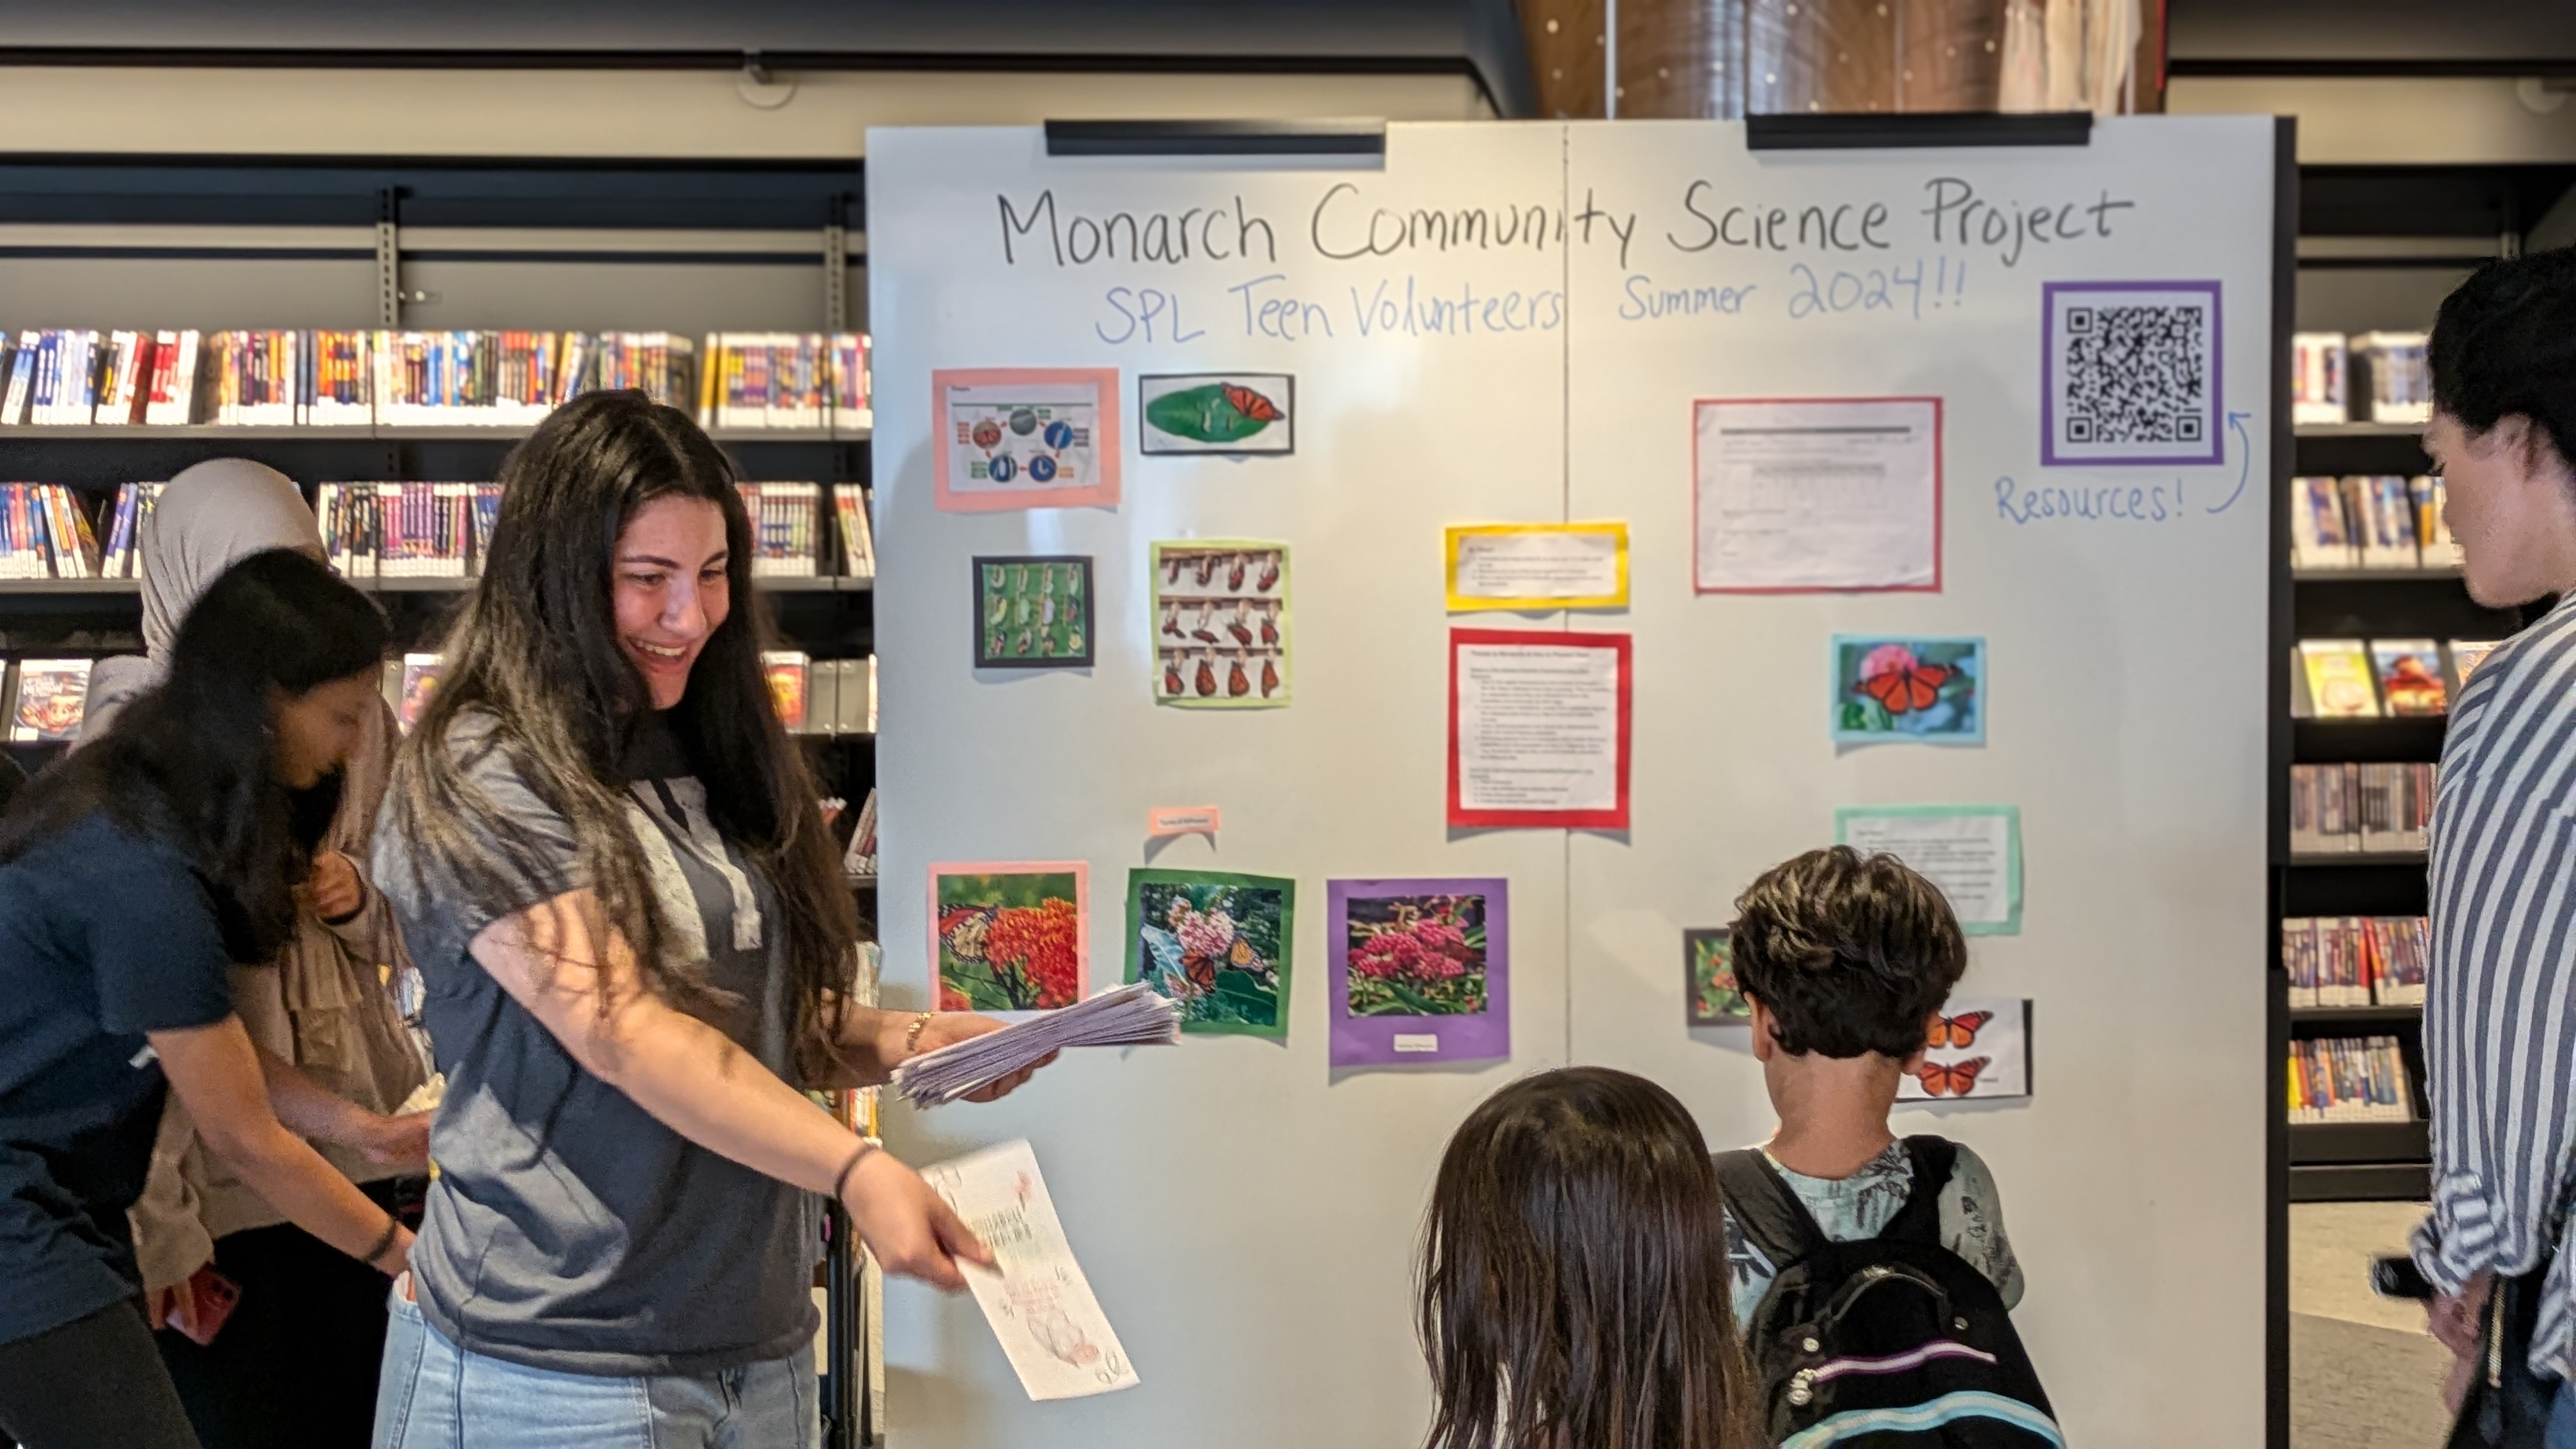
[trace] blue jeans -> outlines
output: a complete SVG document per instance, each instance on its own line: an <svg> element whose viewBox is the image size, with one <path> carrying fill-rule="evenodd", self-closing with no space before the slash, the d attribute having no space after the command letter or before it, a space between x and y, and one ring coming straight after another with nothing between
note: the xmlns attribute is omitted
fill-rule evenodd
<svg viewBox="0 0 2576 1449"><path fill-rule="evenodd" d="M594 1376L536 1369L461 1349L427 1323L399 1280L389 1302L389 1322L375 1417L374 1449L819 1449L819 1394L811 1350L721 1373L632 1377Z"/></svg>
<svg viewBox="0 0 2576 1449"><path fill-rule="evenodd" d="M2576 1381L2562 1381L2561 1387L2554 1397L2550 1415L2544 1430L2544 1449L2576 1449Z"/></svg>

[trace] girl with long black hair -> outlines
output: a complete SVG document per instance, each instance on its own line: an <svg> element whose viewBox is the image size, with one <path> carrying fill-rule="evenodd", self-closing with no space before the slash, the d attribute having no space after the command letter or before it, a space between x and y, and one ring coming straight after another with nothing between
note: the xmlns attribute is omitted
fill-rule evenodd
<svg viewBox="0 0 2576 1449"><path fill-rule="evenodd" d="M810 1443L816 1432L811 1271L819 1252L819 1194L834 1194L887 1271L961 1287L956 1258L988 1262L984 1249L912 1170L852 1135L799 1090L879 1082L905 1057L997 1027L982 1016L886 1013L850 1004L856 915L806 769L777 719L759 663L763 629L749 580L753 541L730 465L685 414L625 391L585 395L556 410L502 466L503 497L482 580L448 639L441 687L399 755L375 847L377 871L427 988L424 1016L449 1085L431 1144L438 1167L411 1276L396 1285L377 1422L378 1445Z"/></svg>
<svg viewBox="0 0 2576 1449"><path fill-rule="evenodd" d="M1704 1141L1688 1111L1666 1090L1640 1076L1583 1066L1536 1074L1500 1089L1475 1109L1452 1137L1438 1169L1422 1247L1418 1326L1434 1382L1435 1414L1427 1449L1755 1449L1758 1394L1729 1307L1729 1270L1718 1180Z"/></svg>
<svg viewBox="0 0 2576 1449"><path fill-rule="evenodd" d="M164 682L129 703L107 732L32 782L0 825L0 1284L0 1430L40 1449L184 1449L197 1443L146 1326L126 1212L144 1185L165 1092L176 1093L202 1140L252 1189L314 1237L389 1274L406 1265L410 1235L303 1139L365 1149L380 1144L384 1119L324 1090L255 1045L233 1010L229 965L272 960L295 923L295 888L310 875L310 853L291 820L290 795L314 789L339 768L378 698L385 625L373 604L306 555L275 549L244 558L211 586L179 626Z"/></svg>

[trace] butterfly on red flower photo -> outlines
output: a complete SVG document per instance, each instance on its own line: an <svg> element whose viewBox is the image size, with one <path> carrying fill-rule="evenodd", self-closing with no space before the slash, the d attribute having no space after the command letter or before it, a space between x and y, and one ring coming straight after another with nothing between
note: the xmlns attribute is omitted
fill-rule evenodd
<svg viewBox="0 0 2576 1449"><path fill-rule="evenodd" d="M1973 1046L1979 1029L1995 1017L1993 1011L1972 1011L1956 1016L1941 1016L1931 1028L1928 1038L1928 1046L1933 1049L1952 1048L1962 1049Z"/></svg>
<svg viewBox="0 0 2576 1449"><path fill-rule="evenodd" d="M1979 1074L1992 1063L1990 1057L1977 1057L1951 1064L1927 1062L1919 1068L1917 1074L1927 1092L1935 1097L1968 1095L1973 1091Z"/></svg>

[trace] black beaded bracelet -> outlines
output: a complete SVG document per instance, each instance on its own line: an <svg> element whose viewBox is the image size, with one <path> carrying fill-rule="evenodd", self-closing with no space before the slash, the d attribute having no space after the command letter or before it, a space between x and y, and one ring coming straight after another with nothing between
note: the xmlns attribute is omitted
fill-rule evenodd
<svg viewBox="0 0 2576 1449"><path fill-rule="evenodd" d="M399 1219L389 1215L386 1229L373 1246L363 1255L362 1262L371 1267L393 1246L403 1228Z"/></svg>

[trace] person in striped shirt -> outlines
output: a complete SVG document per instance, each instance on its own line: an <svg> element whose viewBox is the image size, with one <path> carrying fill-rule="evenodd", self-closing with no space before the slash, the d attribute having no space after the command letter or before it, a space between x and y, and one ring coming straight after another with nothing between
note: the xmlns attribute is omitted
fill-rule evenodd
<svg viewBox="0 0 2576 1449"><path fill-rule="evenodd" d="M2430 861L2431 960L2423 1028L2432 1123L2432 1210L2413 1238L2415 1262L2442 1294L2428 1308L2432 1331L2462 1359L2449 1393L2455 1408L2479 1357L2478 1333L2493 1281L2531 1276L2537 1293L2528 1354L2535 1375L2561 1380L2545 1440L2550 1449L2576 1449L2576 1393L2567 1388L2576 1340L2576 1257L2557 1252L2571 1209L2571 1166L2576 1166L2576 457L2576 252L2561 250L2487 263L2442 303L2430 347L2434 415L2423 442L2447 485L2447 524L2462 550L2467 590L2483 606L2514 607L2557 596L2545 615L2496 649L2470 676L2455 703L2442 755Z"/></svg>

